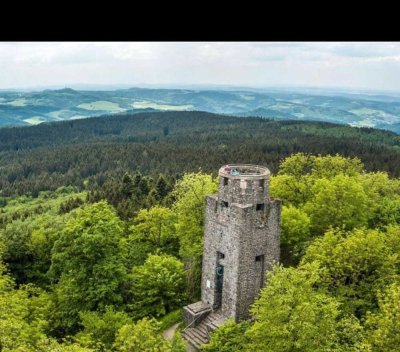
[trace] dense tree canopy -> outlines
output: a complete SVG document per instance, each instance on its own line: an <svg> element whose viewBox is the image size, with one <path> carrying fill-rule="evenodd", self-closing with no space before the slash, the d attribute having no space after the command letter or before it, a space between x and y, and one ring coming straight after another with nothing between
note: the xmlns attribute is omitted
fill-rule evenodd
<svg viewBox="0 0 400 352"><path fill-rule="evenodd" d="M130 352L134 351L153 352L171 352L172 347L170 342L163 338L159 329L159 323L153 319L144 318L135 324L130 324L122 326L118 333L115 343L115 350L119 352Z"/></svg>
<svg viewBox="0 0 400 352"><path fill-rule="evenodd" d="M322 289L315 289L316 284L320 281L319 267L314 264L309 264L298 269L277 267L270 275L267 286L262 292L260 297L255 304L252 311L256 318L254 325L246 332L250 338L249 347L257 351L346 351L357 350L353 343L357 342L357 335L359 331L357 320L351 317L341 316L339 308L339 301L328 295ZM346 336L342 336L342 325L347 325ZM343 342L350 340L352 345Z"/></svg>
<svg viewBox="0 0 400 352"><path fill-rule="evenodd" d="M179 240L177 235L175 226L176 222L176 215L172 210L166 207L154 206L148 210L144 209L140 210L135 220L135 224L130 227L130 239L134 242L132 245L139 242L149 243L155 252L157 250L167 253L176 254L179 249Z"/></svg>
<svg viewBox="0 0 400 352"><path fill-rule="evenodd" d="M321 238L317 239L309 246L303 259L303 263L319 262L324 269L320 280L321 284L331 291L334 296L340 298L343 304L341 308L362 317L368 310L376 309L376 296L377 292L400 277L399 264L399 246L392 246L393 242L398 241L400 236L400 229L384 233L376 230L356 229L350 232L345 232L338 230L330 230Z"/></svg>
<svg viewBox="0 0 400 352"><path fill-rule="evenodd" d="M0 204L0 344L2 351L65 352L167 351L180 352L186 350L179 335L172 341L165 339L160 332L180 320L179 308L198 299L203 237L205 197L218 191L214 176L203 172L180 174L179 167L167 173L150 175L122 166L123 172L103 176L103 182L90 177L79 187L64 187L32 196L2 197ZM283 160L278 174L271 176L271 195L282 199L281 264L268 274L267 284L252 308L253 320L237 323L230 321L214 332L210 343L204 347L204 351L351 351L389 351L399 349L397 331L400 272L400 181L383 171L367 172L360 158L348 158L338 155L313 155L298 153ZM151 165L155 151L145 147L138 156ZM213 134L230 139L229 124ZM177 126L169 125L168 133L161 138L174 138ZM238 159L245 158L249 149L236 150ZM297 124L288 124L281 127L293 132ZM139 137L148 140L150 130ZM378 143L390 145L386 137ZM229 147L219 145L222 154ZM227 161L216 158L212 162L221 163ZM248 120L239 120L244 128ZM258 121L260 130L264 123L273 123ZM200 139L207 140L207 131ZM161 326L155 319L164 321Z"/></svg>
<svg viewBox="0 0 400 352"><path fill-rule="evenodd" d="M273 172L277 172L280 160L296 152L330 154L340 154L351 157L358 156L364 163L369 171L386 171L393 176L400 176L400 162L399 135L379 130L352 127L319 122L295 121L277 121L260 118L245 118L217 115L204 112L157 112L159 113L126 114L18 128L0 128L0 196L31 193L35 195L44 190L54 190L61 186L70 185L95 190L107 183L107 188L111 188L110 180L120 180L126 172L132 174L139 171L146 176L152 176L156 183L160 173L167 177L175 177L186 172L197 172L199 168L208 173L215 173L221 165L231 162L267 165ZM156 195L162 196L167 191L160 182L156 188ZM321 170L328 170L333 167L326 161L327 165L316 165ZM147 193L146 182L140 184L142 192ZM163 133L167 126L168 134Z"/></svg>
<svg viewBox="0 0 400 352"><path fill-rule="evenodd" d="M125 249L122 234L122 225L114 210L103 201L80 209L74 217L70 219L60 237L53 245L51 271L56 283L55 287L56 303L61 326L68 328L76 328L80 311L102 310L108 305L117 305L122 304L123 300L121 292L121 288L126 279L127 273L124 264Z"/></svg>
<svg viewBox="0 0 400 352"><path fill-rule="evenodd" d="M205 197L218 191L217 180L210 175L199 173L195 173L185 174L182 179L177 182L173 194L176 199L173 208L177 216L176 230L180 241L180 253L185 263L187 271L187 285L189 289L190 301L199 296L201 273L201 258L203 250L203 233L205 210Z"/></svg>
<svg viewBox="0 0 400 352"><path fill-rule="evenodd" d="M315 156L303 154L296 154L283 161L279 173L271 178L271 194L283 200L281 244L281 258L283 263L292 267L277 266L268 274L267 283L252 309L256 321L248 327L230 322L213 334L210 344L204 348L208 351L223 351L234 342L244 351L389 351L398 349L397 326L394 320L398 318L398 283L400 279L400 229L398 217L399 179L392 179L384 172L366 173L359 159L347 159L340 156Z"/></svg>
<svg viewBox="0 0 400 352"><path fill-rule="evenodd" d="M385 290L378 295L378 299L379 311L372 314L368 314L366 322L366 344L371 347L371 350L379 352L386 352L398 350L400 349L400 335L399 337L400 321L399 317L400 313L400 286L397 284L393 284L385 289Z"/></svg>
<svg viewBox="0 0 400 352"><path fill-rule="evenodd" d="M166 255L150 255L142 266L137 266L132 269L131 277L132 291L132 309L135 315L139 317L150 315L157 317L162 316L172 311L180 306L184 302L185 294L185 273L183 265L180 261L172 256Z"/></svg>

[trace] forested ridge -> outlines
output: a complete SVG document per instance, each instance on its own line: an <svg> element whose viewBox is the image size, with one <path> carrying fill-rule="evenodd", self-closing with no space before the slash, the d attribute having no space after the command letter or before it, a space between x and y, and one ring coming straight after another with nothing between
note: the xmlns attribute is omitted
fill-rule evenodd
<svg viewBox="0 0 400 352"><path fill-rule="evenodd" d="M400 350L399 325L400 305L400 163L399 136L381 131L312 122L277 121L254 118L241 118L198 112L167 112L107 117L22 128L0 129L0 326L0 351L65 352L182 352L186 350L179 331L184 327L182 323L172 340L166 339L161 332L181 319L181 306L199 300L204 217L205 196L217 192L216 170L224 163L255 163L271 168L270 192L272 197L282 199L281 240L281 260L267 276L267 284L251 309L254 320L237 323L228 321L213 333L210 343L204 346L203 351L327 352L368 351L387 352Z"/></svg>
<svg viewBox="0 0 400 352"><path fill-rule="evenodd" d="M31 193L37 195L39 191L52 190L65 185L74 185L83 189L83 183L86 179L90 187L102 186L107 179L120 178L126 171L133 172L139 171L143 174L156 177L161 173L177 177L184 172L201 170L212 173L221 165L232 161L267 165L273 173L277 171L279 163L284 157L297 152L359 156L368 171L383 170L394 176L400 176L400 137L394 133L364 128L352 128L347 126L316 122L276 121L259 118L242 118L218 115L202 112L158 112L156 113L129 114L38 125L38 126L0 129L0 186L3 195Z"/></svg>

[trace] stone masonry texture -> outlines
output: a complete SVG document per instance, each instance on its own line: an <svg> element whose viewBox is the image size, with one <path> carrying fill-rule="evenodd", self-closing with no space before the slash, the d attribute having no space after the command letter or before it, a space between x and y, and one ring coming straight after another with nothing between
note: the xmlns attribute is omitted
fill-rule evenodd
<svg viewBox="0 0 400 352"><path fill-rule="evenodd" d="M218 194L207 196L206 205L201 295L202 302L209 305L213 310L218 310L222 316L226 318L230 317L237 321L249 318L249 308L256 298L265 281L265 273L272 268L273 263L279 260L279 242L281 202L269 197L269 181L270 173L268 169L260 166L248 165L229 165L219 168L219 189Z"/></svg>

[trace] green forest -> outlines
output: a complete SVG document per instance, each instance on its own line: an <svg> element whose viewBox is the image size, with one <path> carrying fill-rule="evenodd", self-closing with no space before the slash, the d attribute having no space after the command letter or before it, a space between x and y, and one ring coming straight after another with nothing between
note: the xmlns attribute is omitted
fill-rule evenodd
<svg viewBox="0 0 400 352"><path fill-rule="evenodd" d="M348 157L359 157L364 164L367 171L386 171L392 176L400 177L400 136L394 133L368 128L358 128L321 122L291 121L277 121L260 118L225 116L202 112L160 112L156 113L127 114L52 123L45 123L30 127L0 128L0 197L29 194L37 196L40 191L54 190L65 185L77 186L81 191L86 188L96 190L104 187L109 190L107 183L116 182L127 172L133 174L137 172L155 179L161 174L177 179L187 172L202 171L215 174L220 166L231 162L261 164L267 166L273 173L277 173L280 160L294 153L301 152L316 154L338 154Z"/></svg>
<svg viewBox="0 0 400 352"><path fill-rule="evenodd" d="M164 112L160 113L131 114L22 127L0 129L0 351L75 352L187 351L180 332L185 326L180 325L172 339L164 338L163 331L181 320L181 307L199 300L205 199L206 195L217 193L216 172L221 165L229 163L252 163L267 166L272 172L270 189L271 197L282 199L281 244L281 260L267 276L267 284L250 310L254 319L238 323L228 321L213 333L210 343L202 347L203 351L260 351L285 352L398 351L400 347L400 139L395 133L316 122L278 121L256 118L223 116L200 112Z"/></svg>

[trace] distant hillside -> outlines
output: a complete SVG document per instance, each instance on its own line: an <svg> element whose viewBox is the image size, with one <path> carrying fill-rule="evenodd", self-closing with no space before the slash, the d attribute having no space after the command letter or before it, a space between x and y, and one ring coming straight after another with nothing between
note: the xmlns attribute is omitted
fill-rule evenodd
<svg viewBox="0 0 400 352"><path fill-rule="evenodd" d="M42 190L53 190L60 186L73 185L83 188L83 184L100 186L109 179L120 177L127 171L140 171L149 176L161 173L177 176L184 172L201 170L212 173L225 163L254 163L268 166L275 173L280 160L296 151L318 154L341 154L347 156L358 156L365 164L367 170L384 170L395 176L400 176L400 136L390 132L365 128L357 128L329 123L296 121L277 121L260 118L226 116L203 112L154 112L152 113L125 114L23 127L3 128L0 132L0 195L22 194L29 192L35 194Z"/></svg>
<svg viewBox="0 0 400 352"><path fill-rule="evenodd" d="M378 126L377 127L377 128L381 128L386 129L390 131L394 132L398 134L400 134L400 123L395 123L397 124L386 125L382 124Z"/></svg>
<svg viewBox="0 0 400 352"><path fill-rule="evenodd" d="M199 90L177 89L152 89L136 88L107 91L80 91L67 88L59 90L46 90L39 92L0 92L0 126L14 126L33 125L45 122L68 120L73 120L100 115L130 112L140 112L146 109L161 111L206 111L216 113L243 116L255 116L282 119L322 121L368 127L376 127L384 129L391 129L391 125L400 123L400 97L380 95L357 95L321 92L307 93L292 92L285 90Z"/></svg>

